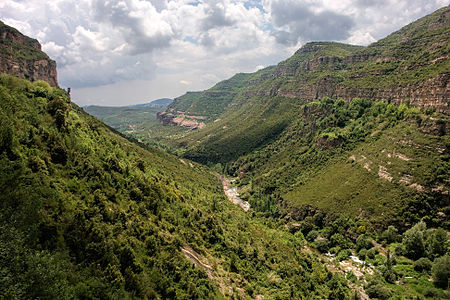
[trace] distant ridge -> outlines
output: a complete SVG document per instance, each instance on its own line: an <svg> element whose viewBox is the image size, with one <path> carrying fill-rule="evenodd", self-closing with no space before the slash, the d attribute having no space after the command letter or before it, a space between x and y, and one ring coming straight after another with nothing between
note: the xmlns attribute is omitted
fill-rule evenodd
<svg viewBox="0 0 450 300"><path fill-rule="evenodd" d="M167 106L173 102L173 99L169 98L159 98L161 99L154 100L150 102L141 104L131 105L128 107L154 107Z"/></svg>
<svg viewBox="0 0 450 300"><path fill-rule="evenodd" d="M152 101L140 104L127 105L123 106L110 106L94 105L90 105L82 106L83 109L88 108L96 107L105 108L130 108L149 107L162 107L170 105L173 101L173 99L169 98L159 98L161 99L152 100Z"/></svg>

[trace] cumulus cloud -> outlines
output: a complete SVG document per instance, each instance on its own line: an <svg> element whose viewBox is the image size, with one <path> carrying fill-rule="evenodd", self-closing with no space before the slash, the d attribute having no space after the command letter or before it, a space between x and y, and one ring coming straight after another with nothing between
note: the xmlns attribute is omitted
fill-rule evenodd
<svg viewBox="0 0 450 300"><path fill-rule="evenodd" d="M343 40L349 37L350 33L350 29L354 26L354 21L350 16L333 12L325 9L320 11L315 11L316 3L312 2L278 0L274 0L269 3L270 15L272 20L277 29L274 33L278 42L288 45L295 45L300 40Z"/></svg>
<svg viewBox="0 0 450 300"><path fill-rule="evenodd" d="M59 82L65 87L72 86L75 100L81 104L100 103L123 104L150 100L155 97L178 96L187 90L205 89L237 72L251 72L262 67L274 64L288 57L301 45L311 40L331 40L366 45L379 39L412 21L448 4L443 0L341 0L172 0L1 0L0 5L0 20L39 40L44 49L58 64Z"/></svg>

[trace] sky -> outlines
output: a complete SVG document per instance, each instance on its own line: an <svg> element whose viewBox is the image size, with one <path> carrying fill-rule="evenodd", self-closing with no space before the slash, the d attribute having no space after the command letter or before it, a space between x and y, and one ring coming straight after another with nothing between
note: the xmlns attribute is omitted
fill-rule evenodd
<svg viewBox="0 0 450 300"><path fill-rule="evenodd" d="M102 105L115 106L142 103L164 97L175 98L187 92L205 89L240 72L253 72L264 67L276 64L292 55L296 50L309 41L336 41L360 45L367 45L448 4L448 0L220 0L50 0L0 0L0 20L29 36L39 40L44 51L57 62L58 78L61 87L72 89L72 100L80 105Z"/></svg>

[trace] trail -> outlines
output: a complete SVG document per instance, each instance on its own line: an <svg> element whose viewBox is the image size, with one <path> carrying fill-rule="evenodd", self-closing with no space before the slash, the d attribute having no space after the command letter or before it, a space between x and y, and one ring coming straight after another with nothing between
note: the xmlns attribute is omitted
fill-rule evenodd
<svg viewBox="0 0 450 300"><path fill-rule="evenodd" d="M246 212L251 208L250 204L246 201L242 200L238 195L239 195L238 191L236 187L230 187L230 180L225 177L221 175L217 175L221 181L223 186L224 192L229 200L233 203L238 205Z"/></svg>
<svg viewBox="0 0 450 300"><path fill-rule="evenodd" d="M181 250L188 260L192 262L199 268L205 270L210 280L214 280L215 278L214 271L211 266L208 265L202 262L199 257L200 255L195 252L192 248L186 245L181 249Z"/></svg>

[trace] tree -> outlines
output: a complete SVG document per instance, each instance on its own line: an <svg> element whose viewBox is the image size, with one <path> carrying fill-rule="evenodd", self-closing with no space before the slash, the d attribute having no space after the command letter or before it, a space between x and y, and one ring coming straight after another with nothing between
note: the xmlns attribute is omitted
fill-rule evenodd
<svg viewBox="0 0 450 300"><path fill-rule="evenodd" d="M394 283L395 282L397 277L395 272L392 267L393 263L392 261L392 257L390 252L388 249L386 257L386 262L385 266L382 271L383 276L387 282L392 283Z"/></svg>
<svg viewBox="0 0 450 300"><path fill-rule="evenodd" d="M443 288L448 288L449 282L448 280L450 276L450 255L446 255L436 259L435 260L432 267L432 273L433 279L436 285Z"/></svg>
<svg viewBox="0 0 450 300"><path fill-rule="evenodd" d="M445 230L441 228L435 230L432 235L427 245L428 255L431 259L442 256L446 253L447 249L446 242L447 244L447 234Z"/></svg>
<svg viewBox="0 0 450 300"><path fill-rule="evenodd" d="M382 234L382 239L389 243L397 242L399 238L398 230L393 226L391 224Z"/></svg>
<svg viewBox="0 0 450 300"><path fill-rule="evenodd" d="M404 233L402 243L404 244L406 252L405 255L415 260L419 258L424 256L425 252L425 245L424 234L426 230L426 224L422 221L411 228Z"/></svg>
<svg viewBox="0 0 450 300"><path fill-rule="evenodd" d="M425 271L429 271L432 267L432 262L427 258L423 257L414 262L414 269L419 272Z"/></svg>

